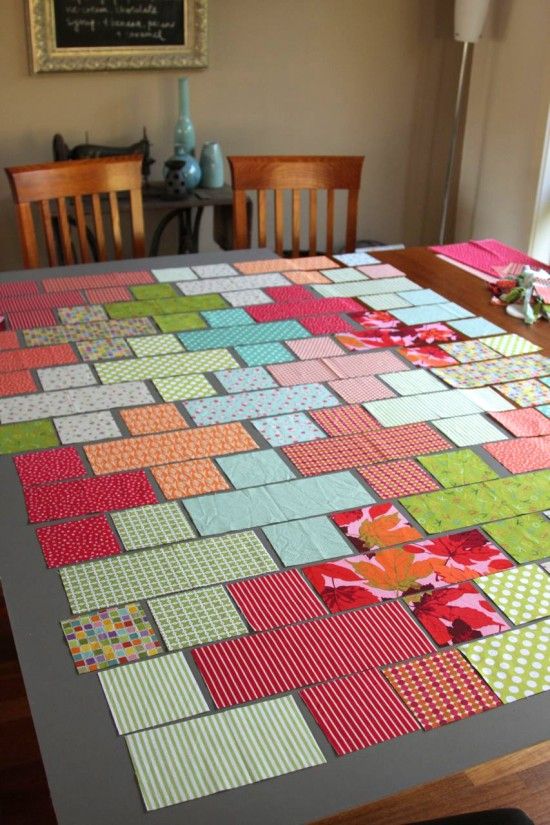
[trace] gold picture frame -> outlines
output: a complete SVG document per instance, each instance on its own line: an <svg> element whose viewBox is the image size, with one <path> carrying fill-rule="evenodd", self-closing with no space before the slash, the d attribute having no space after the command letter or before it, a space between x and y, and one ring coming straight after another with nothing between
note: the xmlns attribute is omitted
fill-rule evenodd
<svg viewBox="0 0 550 825"><path fill-rule="evenodd" d="M121 0L48 0L26 0L31 73L87 71L200 68L207 67L207 0ZM119 45L111 41L117 38L129 41ZM149 42L139 46L139 37ZM181 21L181 29L176 21Z"/></svg>

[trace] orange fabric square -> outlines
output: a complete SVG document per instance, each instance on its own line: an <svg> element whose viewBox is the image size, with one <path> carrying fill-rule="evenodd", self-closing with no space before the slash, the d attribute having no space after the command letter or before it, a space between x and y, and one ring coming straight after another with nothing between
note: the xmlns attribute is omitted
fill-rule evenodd
<svg viewBox="0 0 550 825"><path fill-rule="evenodd" d="M37 388L31 372L26 370L0 375L0 396L12 396L27 393L35 392Z"/></svg>
<svg viewBox="0 0 550 825"><path fill-rule="evenodd" d="M121 410L121 415L129 431L134 435L158 433L174 430L186 429L188 425L184 418L173 403L165 403L132 408Z"/></svg>
<svg viewBox="0 0 550 825"><path fill-rule="evenodd" d="M209 456L222 455L256 449L259 447L252 437L239 422L151 435L117 439L112 441L86 445L84 449L94 472L98 475L128 469L136 469Z"/></svg>
<svg viewBox="0 0 550 825"><path fill-rule="evenodd" d="M175 499L231 489L229 484L214 464L210 459L203 459L194 461L176 463L152 468L152 472L164 495L168 499Z"/></svg>
<svg viewBox="0 0 550 825"><path fill-rule="evenodd" d="M286 272L285 275L289 280L296 284L313 284L330 283L330 280L324 275L317 271L313 271L299 270L300 271Z"/></svg>

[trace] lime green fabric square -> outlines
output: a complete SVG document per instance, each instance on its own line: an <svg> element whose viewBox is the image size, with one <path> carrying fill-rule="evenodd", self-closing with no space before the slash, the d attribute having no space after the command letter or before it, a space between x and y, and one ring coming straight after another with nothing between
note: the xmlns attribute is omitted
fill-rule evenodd
<svg viewBox="0 0 550 825"><path fill-rule="evenodd" d="M164 378L158 378L153 380L154 384L164 401L169 402L177 400L185 400L210 396L218 393L204 375L200 374L194 374L185 376L176 376Z"/></svg>
<svg viewBox="0 0 550 825"><path fill-rule="evenodd" d="M462 449L437 455L421 456L418 459L423 465L438 481L445 488L461 486L477 482L490 480L498 478L497 473L475 453L469 449Z"/></svg>
<svg viewBox="0 0 550 825"><path fill-rule="evenodd" d="M502 613L516 625L523 624L539 619L548 617L550 613L550 577L547 572L535 564L530 564L505 570L495 574L481 577L476 580L477 584L494 603Z"/></svg>
<svg viewBox="0 0 550 825"><path fill-rule="evenodd" d="M519 563L543 559L550 556L550 520L544 516L537 513L512 518L483 525L484 531L499 544Z"/></svg>
<svg viewBox="0 0 550 825"><path fill-rule="evenodd" d="M179 313L163 315L153 315L153 319L160 329L164 332L175 332L193 329L205 329L207 325L203 318L196 312L189 312L187 313Z"/></svg>
<svg viewBox="0 0 550 825"><path fill-rule="evenodd" d="M7 454L58 446L59 442L52 420L37 420L30 422L0 425L0 454Z"/></svg>
<svg viewBox="0 0 550 825"><path fill-rule="evenodd" d="M130 290L136 300L151 300L175 297L177 297L177 294L170 284L149 284L147 285L141 285L130 287Z"/></svg>

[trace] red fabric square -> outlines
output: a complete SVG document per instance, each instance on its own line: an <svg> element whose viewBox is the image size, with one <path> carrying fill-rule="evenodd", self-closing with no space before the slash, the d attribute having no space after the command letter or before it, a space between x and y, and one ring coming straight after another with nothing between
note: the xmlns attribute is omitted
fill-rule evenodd
<svg viewBox="0 0 550 825"><path fill-rule="evenodd" d="M400 461L394 461L387 463L376 464L357 470L379 497L384 499L395 498L423 492L428 492L438 490L439 486L429 474L412 459L407 459Z"/></svg>
<svg viewBox="0 0 550 825"><path fill-rule="evenodd" d="M253 630L266 630L325 615L327 610L310 588L297 569L261 576L227 585L230 593Z"/></svg>
<svg viewBox="0 0 550 825"><path fill-rule="evenodd" d="M369 430L381 428L379 422L365 410L362 406L358 405L345 405L329 408L317 410L313 410L309 412L311 416L322 428L328 435L333 436L362 433Z"/></svg>
<svg viewBox="0 0 550 825"><path fill-rule="evenodd" d="M121 553L117 539L107 519L104 515L37 528L36 533L39 541L48 567L58 567L113 555Z"/></svg>
<svg viewBox="0 0 550 825"><path fill-rule="evenodd" d="M75 290L64 292L62 296L57 295L39 294L10 296L8 297L0 297L0 310L9 312L14 311L41 310L50 309L63 306L77 306L85 303L82 294Z"/></svg>
<svg viewBox="0 0 550 825"><path fill-rule="evenodd" d="M90 289L115 286L123 286L141 284L156 283L156 281L149 271L142 270L133 272L117 272L69 277L61 277L47 278L42 281L46 293L61 292L77 289ZM61 306L67 304L58 304Z"/></svg>
<svg viewBox="0 0 550 825"><path fill-rule="evenodd" d="M311 298L307 300L301 300L294 303L280 303L257 305L246 307L246 312L258 322L281 320L312 315L320 315L330 313L353 313L361 309L361 305L354 298Z"/></svg>
<svg viewBox="0 0 550 825"><path fill-rule="evenodd" d="M320 335L336 333L357 332L357 327L351 325L348 321L344 320L338 315L321 315L301 318L300 323L310 332L315 335Z"/></svg>
<svg viewBox="0 0 550 825"><path fill-rule="evenodd" d="M33 451L16 456L13 460L23 488L39 484L55 481L78 478L86 475L87 471L75 447L62 447L49 450Z"/></svg>
<svg viewBox="0 0 550 825"><path fill-rule="evenodd" d="M91 304L97 304L121 301L129 301L133 300L133 297L129 290L124 286L115 286L111 287L107 287L85 290L86 296Z"/></svg>
<svg viewBox="0 0 550 825"><path fill-rule="evenodd" d="M25 370L0 375L0 396L12 396L27 393L31 393L36 391L37 387L32 375L29 371Z"/></svg>
<svg viewBox="0 0 550 825"><path fill-rule="evenodd" d="M0 373L14 372L26 369L39 368L58 365L76 363L78 359L70 344L58 344L54 345L49 345L33 347L28 349L24 349L0 352Z"/></svg>
<svg viewBox="0 0 550 825"><path fill-rule="evenodd" d="M293 285L291 286L285 286L265 288L264 292L272 298L276 302L290 303L296 301L301 301L311 299L314 297L307 289L300 285Z"/></svg>
<svg viewBox="0 0 550 825"><path fill-rule="evenodd" d="M550 436L537 436L539 437L519 438L504 441L487 443L482 446L501 464L512 473L520 473L550 468Z"/></svg>
<svg viewBox="0 0 550 825"><path fill-rule="evenodd" d="M41 310L32 310L15 312L10 310L9 315L9 323L12 330L54 326L57 325L57 320L51 309L43 309Z"/></svg>
<svg viewBox="0 0 550 825"><path fill-rule="evenodd" d="M144 471L135 471L35 487L26 488L24 492L30 523L44 522L93 513L130 508L145 504L157 503L157 497Z"/></svg>
<svg viewBox="0 0 550 825"><path fill-rule="evenodd" d="M20 346L16 332L12 331L0 331L0 350L9 350L18 349Z"/></svg>
<svg viewBox="0 0 550 825"><path fill-rule="evenodd" d="M517 436L541 436L550 434L550 419L539 411L533 408L526 408L522 409L517 409L501 412L493 412L489 414L514 435Z"/></svg>
<svg viewBox="0 0 550 825"><path fill-rule="evenodd" d="M18 281L16 282L5 282L0 284L0 296L3 297L14 296L24 294L35 294L39 292L38 283L34 281Z"/></svg>

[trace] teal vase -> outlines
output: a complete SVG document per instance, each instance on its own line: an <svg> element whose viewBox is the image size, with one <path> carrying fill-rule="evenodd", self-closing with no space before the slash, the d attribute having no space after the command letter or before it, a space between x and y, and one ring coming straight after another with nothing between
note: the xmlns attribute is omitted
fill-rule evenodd
<svg viewBox="0 0 550 825"><path fill-rule="evenodd" d="M200 160L200 164L202 175L202 186L205 188L221 188L224 184L224 174L223 157L219 143L211 141L204 144L201 153Z"/></svg>
<svg viewBox="0 0 550 825"><path fill-rule="evenodd" d="M194 156L196 144L195 131L193 123L190 116L188 78L184 77L178 78L179 92L179 115L176 123L174 137L175 154L178 155L188 154Z"/></svg>

